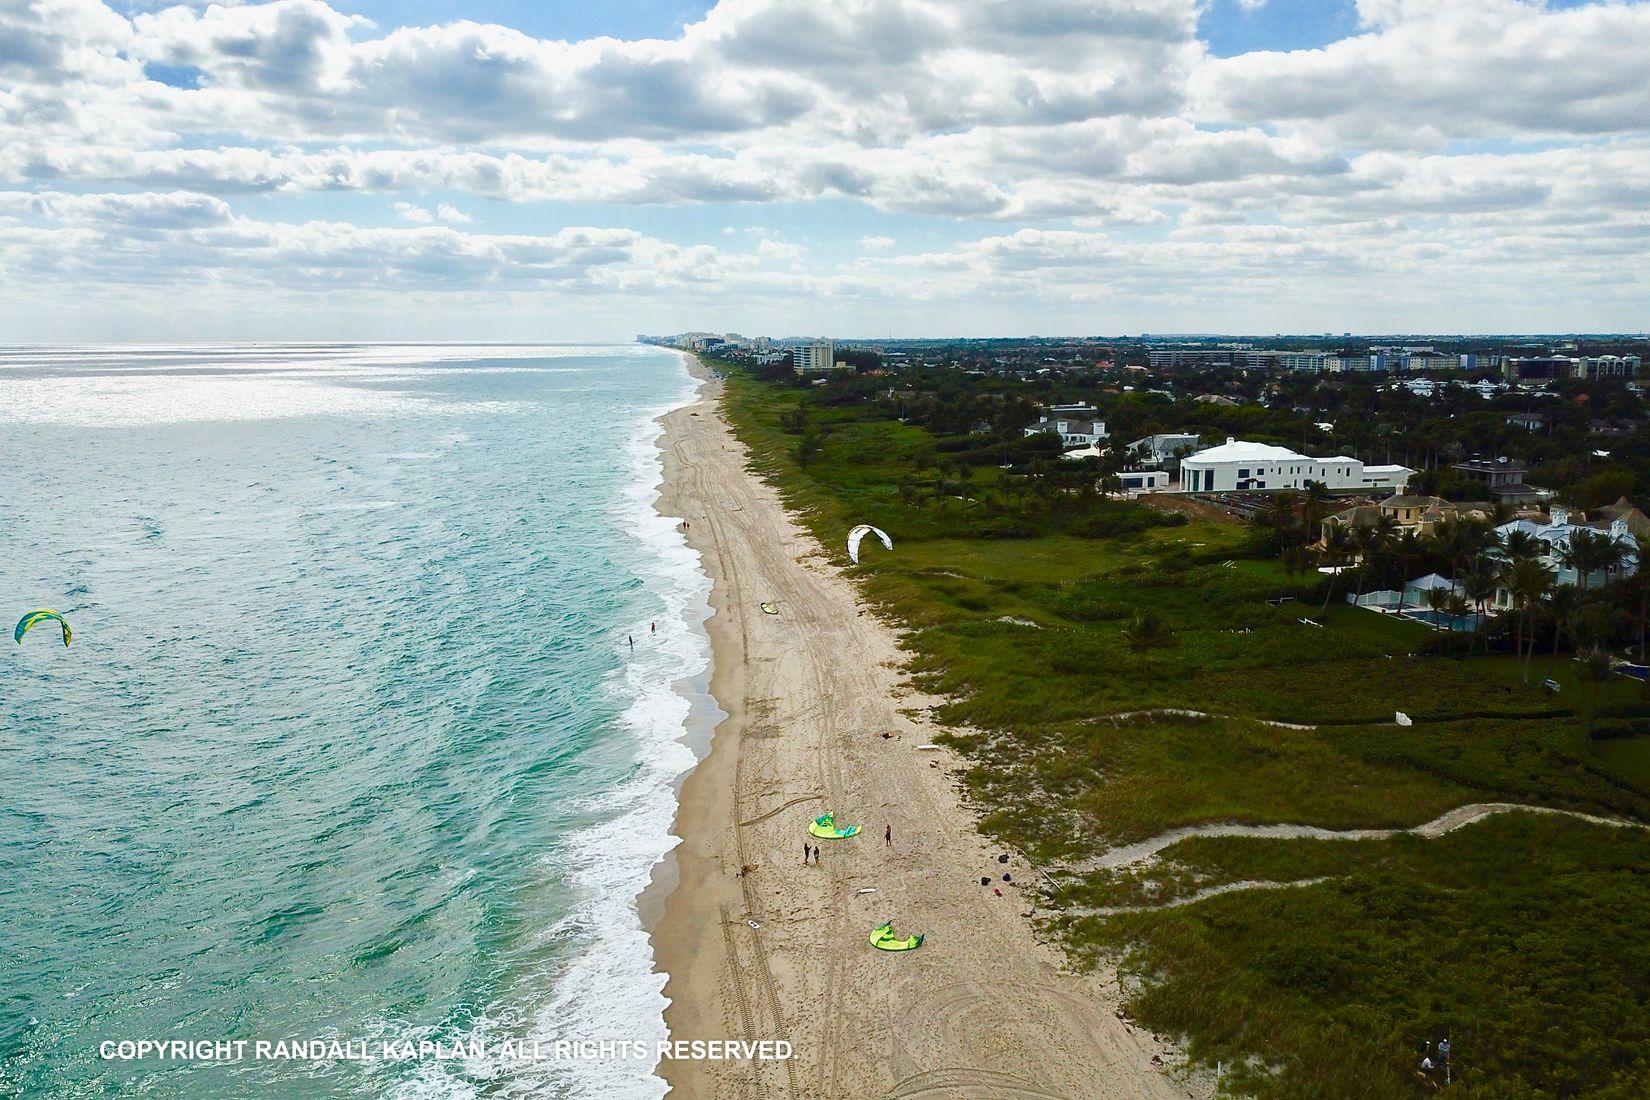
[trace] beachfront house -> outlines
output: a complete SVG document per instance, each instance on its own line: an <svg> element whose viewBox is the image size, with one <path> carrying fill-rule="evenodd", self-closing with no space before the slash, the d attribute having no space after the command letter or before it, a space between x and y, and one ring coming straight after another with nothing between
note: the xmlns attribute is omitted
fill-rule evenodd
<svg viewBox="0 0 1650 1100"><path fill-rule="evenodd" d="M1548 516L1522 517L1496 527L1496 534L1503 538L1510 532L1519 531L1532 536L1541 548L1540 560L1556 573L1555 583L1572 586L1581 585L1583 578L1566 560L1571 541L1578 531L1609 537L1624 549L1621 563L1586 575L1586 588L1598 588L1636 573L1640 544L1632 529L1637 523L1643 531L1650 523L1639 510L1628 504L1624 510L1617 506L1614 514L1591 522L1563 507L1554 507ZM1505 587L1498 587L1492 606L1498 611L1513 607L1512 595Z"/></svg>
<svg viewBox="0 0 1650 1100"><path fill-rule="evenodd" d="M1129 444L1128 451L1135 456L1136 463L1142 468L1159 467L1175 468L1180 458L1196 451L1200 445L1200 437L1193 433L1160 433L1141 438Z"/></svg>
<svg viewBox="0 0 1650 1100"><path fill-rule="evenodd" d="M1415 472L1403 466L1366 465L1360 460L1344 456L1321 458L1303 455L1284 447L1229 438L1225 444L1189 455L1181 460L1181 490L1185 492L1220 493L1305 488L1309 482L1319 482L1332 491L1401 491Z"/></svg>
<svg viewBox="0 0 1650 1100"><path fill-rule="evenodd" d="M1050 418L1045 416L1033 424L1026 427L1024 433L1028 438L1045 431L1059 434L1064 448L1086 448L1093 447L1108 437L1105 422L1087 419Z"/></svg>
<svg viewBox="0 0 1650 1100"><path fill-rule="evenodd" d="M1494 506L1487 502L1452 502L1436 496L1396 494L1377 503L1358 505L1323 519L1322 533L1326 538L1332 526L1343 526L1350 529L1372 527L1383 517L1391 518L1396 531L1411 531L1422 536L1431 535L1442 521L1472 519L1486 521L1493 516Z"/></svg>

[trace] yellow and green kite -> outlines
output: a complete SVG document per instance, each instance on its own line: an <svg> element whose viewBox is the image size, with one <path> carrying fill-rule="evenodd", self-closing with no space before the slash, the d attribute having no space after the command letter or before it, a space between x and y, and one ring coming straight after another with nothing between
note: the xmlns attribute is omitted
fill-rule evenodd
<svg viewBox="0 0 1650 1100"><path fill-rule="evenodd" d="M896 938L893 932L893 923L890 919L872 931L869 937L870 944L879 950L895 952L913 950L922 944L925 937L920 934L903 938Z"/></svg>
<svg viewBox="0 0 1650 1100"><path fill-rule="evenodd" d="M25 614L18 622L14 631L14 639L18 644L22 644L25 634L39 623L55 619L61 626L64 646L70 645L72 634L70 624L61 614L49 609L36 609Z"/></svg>
<svg viewBox="0 0 1650 1100"><path fill-rule="evenodd" d="M834 823L834 811L828 811L811 821L808 832L813 836L822 839L846 839L856 835L862 830L860 825L851 825L839 828Z"/></svg>

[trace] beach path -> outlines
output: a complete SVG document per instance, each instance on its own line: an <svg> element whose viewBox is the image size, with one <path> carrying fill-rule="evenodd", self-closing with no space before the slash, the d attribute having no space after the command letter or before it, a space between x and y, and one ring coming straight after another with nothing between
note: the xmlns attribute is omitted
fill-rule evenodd
<svg viewBox="0 0 1650 1100"><path fill-rule="evenodd" d="M956 762L948 752L920 751L935 731L908 711L924 704L903 682L895 634L858 605L854 587L785 512L774 489L747 471L745 452L716 412L718 383L708 380L700 402L665 417L665 514L688 518L691 538L713 576L714 693L729 716L717 730L712 751L683 785L676 883L653 930L659 968L669 973L667 1022L673 1039L789 1039L796 1055L784 1062L674 1061L660 1067L677 1097L708 1098L1172 1098L1188 1093L1153 1062L1166 1048L1120 1018L1114 980L1064 972L1057 951L1036 941L1026 914L1033 904L1032 871L1016 858L1005 865L975 829L954 788ZM822 843L818 866L802 863L808 822L826 809L864 829L857 838ZM926 934L919 950L893 955L869 947L869 930L891 917L899 935Z"/></svg>

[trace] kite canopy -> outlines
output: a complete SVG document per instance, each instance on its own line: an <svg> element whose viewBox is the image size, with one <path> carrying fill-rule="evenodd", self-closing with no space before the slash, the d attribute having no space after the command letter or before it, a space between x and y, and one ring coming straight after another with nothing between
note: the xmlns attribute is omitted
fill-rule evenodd
<svg viewBox="0 0 1650 1100"><path fill-rule="evenodd" d="M66 647L70 644L72 633L69 623L61 614L49 609L36 609L25 614L18 622L14 631L14 639L18 644L22 644L24 635L37 624L53 619L61 625L63 642Z"/></svg>
<svg viewBox="0 0 1650 1100"><path fill-rule="evenodd" d="M893 544L889 535L883 531L873 526L863 524L852 527L847 538L847 550L852 561L857 564L859 560L859 545L867 534L874 534L889 551L893 550Z"/></svg>
<svg viewBox="0 0 1650 1100"><path fill-rule="evenodd" d="M846 839L856 835L862 830L860 825L851 825L839 828L835 825L833 812L828 811L811 821L808 831L812 836L822 839Z"/></svg>
<svg viewBox="0 0 1650 1100"><path fill-rule="evenodd" d="M891 919L870 932L869 941L872 946L882 951L907 951L919 947L925 938L922 934L897 939L893 933L893 925Z"/></svg>

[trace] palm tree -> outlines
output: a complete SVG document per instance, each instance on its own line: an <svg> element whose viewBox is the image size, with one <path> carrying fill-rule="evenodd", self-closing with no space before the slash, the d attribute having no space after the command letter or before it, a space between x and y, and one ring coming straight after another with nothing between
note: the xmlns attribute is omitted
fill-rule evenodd
<svg viewBox="0 0 1650 1100"><path fill-rule="evenodd" d="M1441 555L1449 564L1452 578L1460 572L1463 562L1476 558L1491 548L1496 542L1493 530L1482 521L1471 518L1445 519L1439 522L1433 536Z"/></svg>
<svg viewBox="0 0 1650 1100"><path fill-rule="evenodd" d="M1548 613L1553 622L1554 635L1552 654L1543 678L1551 677L1552 668L1556 665L1564 633L1572 626L1580 604L1580 594L1575 587L1554 582L1547 604Z"/></svg>
<svg viewBox="0 0 1650 1100"><path fill-rule="evenodd" d="M1400 574L1398 586L1400 594L1398 610L1402 611L1410 564L1424 556L1426 552L1425 540L1413 529L1406 529L1393 538L1390 549L1392 555L1400 564Z"/></svg>
<svg viewBox="0 0 1650 1100"><path fill-rule="evenodd" d="M1384 527L1378 523L1373 525L1355 528L1352 532L1351 541L1357 557L1357 595L1362 597L1365 577L1372 559L1386 544L1390 527Z"/></svg>
<svg viewBox="0 0 1650 1100"><path fill-rule="evenodd" d="M1255 523L1270 530L1275 551L1282 553L1296 522L1295 510L1296 494L1286 490L1272 495L1267 501L1266 506L1255 518ZM1311 541L1311 530L1307 531L1307 540Z"/></svg>
<svg viewBox="0 0 1650 1100"><path fill-rule="evenodd" d="M1490 559L1481 556L1473 560L1459 582L1464 593L1464 599L1470 599L1477 610L1478 620L1475 629L1475 636L1469 644L1468 656L1470 656L1478 634L1482 634L1487 614L1487 605L1495 596L1500 580L1499 571ZM1485 634L1485 649L1488 654L1488 638Z"/></svg>
<svg viewBox="0 0 1650 1100"><path fill-rule="evenodd" d="M1332 500L1324 483L1317 481L1308 481L1302 499L1302 517L1308 529L1315 529L1328 513Z"/></svg>
<svg viewBox="0 0 1650 1100"><path fill-rule="evenodd" d="M1586 729L1589 737L1593 732L1597 698L1599 690L1612 674L1610 659L1604 647L1595 645L1587 649L1574 660L1577 678L1583 686L1583 693L1586 704Z"/></svg>
<svg viewBox="0 0 1650 1100"><path fill-rule="evenodd" d="M1591 575L1601 572L1607 574L1622 564L1627 555L1627 548L1622 541L1610 535L1581 528L1572 532L1566 544L1559 552L1559 561L1563 566L1574 570L1578 576L1578 585L1584 599Z"/></svg>
<svg viewBox="0 0 1650 1100"><path fill-rule="evenodd" d="M1311 550L1305 546L1295 545L1284 549L1281 556L1282 563L1287 576L1292 578L1299 574L1306 574L1312 569L1313 556Z"/></svg>
<svg viewBox="0 0 1650 1100"><path fill-rule="evenodd" d="M1347 528L1337 525L1331 527L1326 533L1321 547L1318 552L1320 564L1335 571L1330 572L1325 600L1321 610L1325 613L1332 597L1338 569L1344 565L1351 553L1352 543Z"/></svg>
<svg viewBox="0 0 1650 1100"><path fill-rule="evenodd" d="M1466 595L1457 589L1449 592L1445 601L1445 610L1450 617L1448 625L1450 636L1451 647L1453 650L1453 636L1456 623L1469 612L1471 606ZM1470 639L1468 653L1470 657L1472 647L1472 643Z"/></svg>
<svg viewBox="0 0 1650 1100"><path fill-rule="evenodd" d="M1535 643L1534 621L1535 611L1552 587L1556 572L1538 558L1514 558L1503 567L1502 583L1507 587L1515 607L1521 614L1517 647L1521 659L1521 681L1527 684L1529 666ZM1524 652L1526 635L1528 639L1528 653Z"/></svg>
<svg viewBox="0 0 1650 1100"><path fill-rule="evenodd" d="M1500 553L1511 562L1539 557L1541 550L1540 541L1531 532L1515 528L1500 536Z"/></svg>
<svg viewBox="0 0 1650 1100"><path fill-rule="evenodd" d="M1123 628L1122 637L1131 650L1138 653L1168 644L1172 634L1166 622L1154 611L1149 608L1137 612Z"/></svg>
<svg viewBox="0 0 1650 1100"><path fill-rule="evenodd" d="M1443 628L1442 619L1450 602L1451 590L1435 587L1425 590L1425 598L1429 608L1434 613L1430 623L1432 628L1436 633ZM1438 651L1442 653L1442 644L1441 639L1437 644Z"/></svg>

